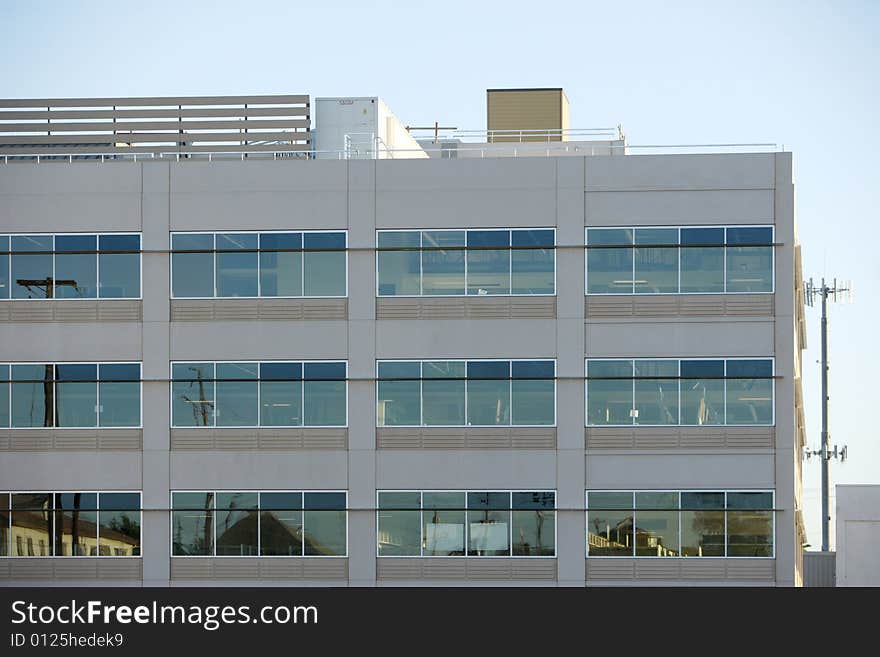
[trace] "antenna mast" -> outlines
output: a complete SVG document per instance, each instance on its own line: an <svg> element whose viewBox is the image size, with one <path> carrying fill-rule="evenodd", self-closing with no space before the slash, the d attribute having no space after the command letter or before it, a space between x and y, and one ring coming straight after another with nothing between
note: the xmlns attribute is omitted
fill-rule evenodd
<svg viewBox="0 0 880 657"><path fill-rule="evenodd" d="M815 297L821 297L821 410L821 450L806 451L807 458L814 455L821 457L822 515L822 543L821 550L826 553L829 549L829 461L833 458L845 461L848 448L844 445L839 449L835 444L833 452L829 451L828 410L828 374L829 368L828 359L827 303L829 295L837 303L839 294L842 300L852 301L853 286L851 281L838 283L836 278L829 287L822 278L820 287L815 286L812 278L805 284L805 304L812 307Z"/></svg>

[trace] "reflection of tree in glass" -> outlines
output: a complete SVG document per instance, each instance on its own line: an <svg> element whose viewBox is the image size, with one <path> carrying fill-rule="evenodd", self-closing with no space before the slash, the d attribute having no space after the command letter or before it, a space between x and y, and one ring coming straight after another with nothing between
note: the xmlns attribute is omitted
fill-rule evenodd
<svg viewBox="0 0 880 657"><path fill-rule="evenodd" d="M107 527L112 530L133 538L138 539L140 538L140 527L139 523L127 515L124 515L112 518Z"/></svg>

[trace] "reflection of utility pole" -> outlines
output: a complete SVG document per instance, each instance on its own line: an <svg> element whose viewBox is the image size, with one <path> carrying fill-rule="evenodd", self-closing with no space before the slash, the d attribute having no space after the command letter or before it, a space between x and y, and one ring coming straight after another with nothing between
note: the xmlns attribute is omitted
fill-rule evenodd
<svg viewBox="0 0 880 657"><path fill-rule="evenodd" d="M196 373L198 388L198 398L194 400L183 394L182 398L191 405L192 410L196 426L208 426L208 410L211 404L205 399L204 390L204 381L202 376L202 372L200 368L189 367L188 369ZM193 381L190 381L190 385L192 386ZM201 417L201 424L198 422Z"/></svg>
<svg viewBox="0 0 880 657"><path fill-rule="evenodd" d="M53 365L48 364L44 366L45 372L43 379L44 417L44 427L53 427L53 412L55 408L54 387Z"/></svg>
<svg viewBox="0 0 880 657"><path fill-rule="evenodd" d="M78 288L76 280L54 280L51 276L44 279L16 279L17 285L28 288L45 288L45 294L44 298L48 299L55 298L55 287L64 286Z"/></svg>
<svg viewBox="0 0 880 657"><path fill-rule="evenodd" d="M839 285L835 278L830 288L823 278L819 287L815 286L812 279L805 284L805 303L812 307L814 298L819 295L822 299L821 314L821 407L822 411L821 446L819 451L806 451L807 458L813 455L821 456L822 518L822 543L821 550L825 552L829 551L829 462L831 458L839 458L843 462L846 457L846 445L839 452L836 444L833 453L829 451L828 410L828 369L827 301L830 295L835 303L838 295L845 296L851 303L853 286L851 282Z"/></svg>

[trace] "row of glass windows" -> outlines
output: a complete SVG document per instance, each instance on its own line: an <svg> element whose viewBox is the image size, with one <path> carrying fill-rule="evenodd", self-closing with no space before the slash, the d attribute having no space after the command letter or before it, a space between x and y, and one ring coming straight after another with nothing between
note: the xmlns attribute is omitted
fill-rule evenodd
<svg viewBox="0 0 880 657"><path fill-rule="evenodd" d="M137 492L47 492L12 493L2 492L0 496L0 556L27 557L112 556L139 556L141 543L141 494Z"/></svg>
<svg viewBox="0 0 880 657"><path fill-rule="evenodd" d="M665 425L772 425L774 421L773 359L594 359L586 361L586 426ZM377 361L377 426L555 426L555 360L444 360L440 361ZM264 362L175 362L171 364L171 414L173 427L314 427L347 426L347 365L346 361ZM139 363L47 363L43 364L0 364L0 427L27 428L44 427L139 427L141 423L141 367Z"/></svg>
<svg viewBox="0 0 880 657"><path fill-rule="evenodd" d="M378 231L377 236L377 296L539 295L555 295L555 229L468 230Z"/></svg>
<svg viewBox="0 0 880 657"><path fill-rule="evenodd" d="M687 360L603 360L588 360L586 366L587 426L618 425L772 425L774 421L773 359Z"/></svg>
<svg viewBox="0 0 880 657"><path fill-rule="evenodd" d="M556 556L555 491L379 491L378 495L377 528L377 556L516 556L551 557Z"/></svg>
<svg viewBox="0 0 880 657"><path fill-rule="evenodd" d="M752 492L726 491L695 492L675 491L590 491L587 496L588 557L774 557L774 541L773 493L769 491Z"/></svg>
<svg viewBox="0 0 880 657"><path fill-rule="evenodd" d="M347 365L346 361L274 362L177 362L171 364L172 386L172 427L218 426L223 427L244 427L347 426Z"/></svg>
<svg viewBox="0 0 880 657"><path fill-rule="evenodd" d="M586 228L586 294L756 293L773 291L773 228L769 226L722 227ZM377 231L377 296L555 295L555 228L533 229L488 229ZM347 233L343 231L299 231L295 232L171 233L172 298L347 297ZM0 299L93 298L140 298L140 234L64 234L0 235Z"/></svg>
<svg viewBox="0 0 880 657"><path fill-rule="evenodd" d="M666 294L689 293L765 293L773 291L773 227L759 227L586 228L586 288L587 294Z"/></svg>
<svg viewBox="0 0 880 657"><path fill-rule="evenodd" d="M773 557L775 527L772 491L587 491L587 557ZM377 491L377 556L481 556L556 557L556 492L552 491L385 491ZM171 517L172 556L347 556L347 494L343 491L173 491ZM137 492L0 492L0 556L23 557L96 556L139 556L141 552L141 494Z"/></svg>
<svg viewBox="0 0 880 657"><path fill-rule="evenodd" d="M0 235L0 299L96 299L140 298L141 293L140 234L62 234Z"/></svg>
<svg viewBox="0 0 880 657"><path fill-rule="evenodd" d="M345 492L274 491L270 492L172 492L172 556L343 556L347 555L347 496Z"/></svg>
<svg viewBox="0 0 880 657"><path fill-rule="evenodd" d="M172 298L273 297L345 297L347 293L346 232L309 231L301 232L171 233Z"/></svg>
<svg viewBox="0 0 880 657"><path fill-rule="evenodd" d="M139 427L141 423L141 363L42 363L38 364L0 364L0 427L26 428L43 427L91 428L96 427Z"/></svg>
<svg viewBox="0 0 880 657"><path fill-rule="evenodd" d="M555 425L555 360L501 360L483 361L444 360L440 361L378 361L377 366L377 426L492 426L503 425L526 426Z"/></svg>

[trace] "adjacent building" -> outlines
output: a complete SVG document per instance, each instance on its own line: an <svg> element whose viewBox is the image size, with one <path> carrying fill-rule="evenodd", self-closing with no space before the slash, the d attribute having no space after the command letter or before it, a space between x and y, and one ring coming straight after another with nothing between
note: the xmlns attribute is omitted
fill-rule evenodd
<svg viewBox="0 0 880 657"><path fill-rule="evenodd" d="M501 132L434 134L407 129L378 98L251 97L0 100L0 580L5 585L209 585L434 586L801 585L801 464L803 429L800 358L805 338L791 152L643 153L628 146L622 132L569 130L567 98L560 89L489 93L489 124ZM506 121L517 115L529 120L520 139ZM542 103L556 104L542 124Z"/></svg>

